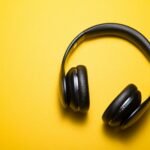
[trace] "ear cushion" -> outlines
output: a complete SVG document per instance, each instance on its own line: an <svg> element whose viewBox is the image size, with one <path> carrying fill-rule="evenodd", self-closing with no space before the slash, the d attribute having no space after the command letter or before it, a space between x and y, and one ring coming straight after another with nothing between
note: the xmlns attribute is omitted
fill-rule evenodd
<svg viewBox="0 0 150 150"><path fill-rule="evenodd" d="M128 98L132 95L132 93L136 91L137 89L137 88L134 84L130 84L124 89L123 90L112 102L105 111L102 117L103 121L108 124L109 124L109 123L115 115L116 113L123 104L127 99Z"/></svg>
<svg viewBox="0 0 150 150"><path fill-rule="evenodd" d="M79 65L78 67L77 65L77 70L78 80L79 92L78 90L79 94L79 103L80 111L85 112L89 109L90 102L89 101L89 94L88 79L87 70L85 66L81 65Z"/></svg>
<svg viewBox="0 0 150 150"><path fill-rule="evenodd" d="M85 66L80 65L75 68L71 68L68 72L66 76L67 92L68 95L67 96L69 100L68 101L70 102L69 105L74 111L78 111L85 112L89 109L89 95L88 80L87 71Z"/></svg>
<svg viewBox="0 0 150 150"><path fill-rule="evenodd" d="M67 92L68 95L67 96L69 100L68 101L70 102L69 105L74 111L78 111L79 107L79 91L78 93L79 89L78 84L78 79L77 72L76 68L71 68L68 72L66 76Z"/></svg>
<svg viewBox="0 0 150 150"><path fill-rule="evenodd" d="M145 101L136 109L134 109L136 110L132 112L129 116L129 117L122 121L121 125L121 129L125 129L131 126L139 120L142 116L150 107L150 97L148 97L146 101Z"/></svg>
<svg viewBox="0 0 150 150"><path fill-rule="evenodd" d="M140 105L141 101L141 93L138 91L134 92L125 100L125 101L120 107L119 109L109 123L109 125L114 126L120 126L121 122L127 118L128 118L129 115Z"/></svg>

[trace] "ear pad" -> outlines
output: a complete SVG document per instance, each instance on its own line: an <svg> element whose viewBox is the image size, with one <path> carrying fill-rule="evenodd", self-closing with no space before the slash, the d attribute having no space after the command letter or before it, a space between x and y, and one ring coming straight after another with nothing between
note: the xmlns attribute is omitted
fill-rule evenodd
<svg viewBox="0 0 150 150"><path fill-rule="evenodd" d="M80 65L78 66L77 67L78 80L79 92L79 101L80 111L86 112L89 108L90 103L89 100L89 94L88 79L87 70L85 66L81 65Z"/></svg>
<svg viewBox="0 0 150 150"><path fill-rule="evenodd" d="M126 118L126 119L122 121L121 125L121 129L125 129L129 127L139 120L142 116L150 107L150 97L148 97L146 101L145 101L136 109L127 117L129 118Z"/></svg>
<svg viewBox="0 0 150 150"><path fill-rule="evenodd" d="M67 96L69 102L69 106L75 111L77 111L79 108L79 96L78 92L79 90L78 83L78 79L77 72L76 68L71 68L68 72L66 76L67 92L68 95Z"/></svg>
<svg viewBox="0 0 150 150"><path fill-rule="evenodd" d="M130 94L132 95L128 97L120 107L109 123L109 125L114 126L120 126L120 125L124 119L125 119L139 106L141 102L141 93L138 91L134 92L132 93L134 94Z"/></svg>
<svg viewBox="0 0 150 150"><path fill-rule="evenodd" d="M111 123L111 121L115 115L119 110L120 108L131 95L133 93L137 90L137 87L135 85L131 84L129 85L115 98L105 111L102 117L102 118L105 123L113 126L114 125L112 121Z"/></svg>
<svg viewBox="0 0 150 150"><path fill-rule="evenodd" d="M69 100L68 99L71 108L75 111L82 111L84 112L88 110L89 106L89 95L88 84L88 80L87 71L85 67L80 65L75 68L71 68L68 72L66 76L67 91L68 95L67 96Z"/></svg>
<svg viewBox="0 0 150 150"><path fill-rule="evenodd" d="M138 91L136 86L132 84L131 84L127 86L115 99L108 107L104 113L102 117L102 118L107 125L114 127L121 127L121 129L125 129L129 127L137 121L147 110L150 106L150 97L148 97L148 98L145 102L141 104L141 95L140 91Z"/></svg>

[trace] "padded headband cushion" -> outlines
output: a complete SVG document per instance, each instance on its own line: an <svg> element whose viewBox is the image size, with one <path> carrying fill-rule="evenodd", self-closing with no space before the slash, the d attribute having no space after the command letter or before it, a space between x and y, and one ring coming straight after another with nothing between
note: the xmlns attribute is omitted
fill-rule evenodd
<svg viewBox="0 0 150 150"><path fill-rule="evenodd" d="M128 97L132 95L131 94L137 90L137 87L135 85L131 84L129 85L116 97L108 107L104 113L102 117L102 119L103 119L105 123L109 124L109 123L113 117L114 117L116 113L126 100L128 98L130 98Z"/></svg>
<svg viewBox="0 0 150 150"><path fill-rule="evenodd" d="M89 108L89 103L90 105L89 100L89 92L88 83L88 79L87 70L85 66L81 65L80 65L78 66L77 67L78 80L79 92L79 101L80 111L86 112Z"/></svg>

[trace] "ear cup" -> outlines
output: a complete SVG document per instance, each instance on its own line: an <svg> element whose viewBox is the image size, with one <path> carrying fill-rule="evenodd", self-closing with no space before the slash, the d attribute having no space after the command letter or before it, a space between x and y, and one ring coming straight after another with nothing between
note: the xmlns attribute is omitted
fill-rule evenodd
<svg viewBox="0 0 150 150"><path fill-rule="evenodd" d="M121 129L125 129L129 127L138 121L142 116L150 107L150 97L148 97L146 101L145 101L136 109L127 117L129 118L126 118L126 119L122 121L121 125Z"/></svg>
<svg viewBox="0 0 150 150"><path fill-rule="evenodd" d="M126 119L129 115L130 114L140 105L141 101L141 93L138 91L134 92L125 100L125 101L120 107L119 109L109 123L109 125L114 126L120 126L121 122Z"/></svg>
<svg viewBox="0 0 150 150"><path fill-rule="evenodd" d="M137 89L137 88L134 84L130 84L124 89L123 90L112 102L108 107L103 114L102 118L105 123L107 124L111 124L111 122L110 122L120 108L127 99L128 98L132 95L132 93L136 91Z"/></svg>
<svg viewBox="0 0 150 150"><path fill-rule="evenodd" d="M69 106L75 111L77 111L86 112L89 108L89 95L88 80L87 71L85 66L80 65L75 68L71 68L68 72L66 76L67 92L68 95L67 96L69 102Z"/></svg>
<svg viewBox="0 0 150 150"><path fill-rule="evenodd" d="M79 103L80 111L85 112L89 109L90 102L89 101L89 94L88 79L87 70L85 66L81 65L79 65L78 67L77 65L77 70L78 80L79 92L78 90L79 94Z"/></svg>
<svg viewBox="0 0 150 150"><path fill-rule="evenodd" d="M68 72L66 76L67 92L68 96L67 94L67 97L69 99L68 101L70 102L69 105L74 111L78 111L79 107L79 90L78 79L77 72L76 68L71 68Z"/></svg>

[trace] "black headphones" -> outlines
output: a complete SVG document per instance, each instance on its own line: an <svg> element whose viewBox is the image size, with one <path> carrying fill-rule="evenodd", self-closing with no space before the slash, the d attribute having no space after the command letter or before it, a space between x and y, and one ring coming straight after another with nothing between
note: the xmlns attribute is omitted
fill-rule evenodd
<svg viewBox="0 0 150 150"><path fill-rule="evenodd" d="M89 96L88 79L87 70L85 66L79 65L70 69L66 75L65 72L65 62L68 56L78 45L84 41L89 39L94 38L105 36L114 36L122 38L127 40L132 43L150 60L150 43L141 33L134 29L128 26L120 24L112 23L106 23L102 24L96 25L85 30L75 37L70 44L67 49L63 57L60 73L60 90L61 102L64 107L71 107L74 111L83 112L87 112L89 108L90 103ZM130 84L124 88L122 92L115 98L105 111L102 117L103 121L110 126L115 127L120 127L121 129L125 129L129 127L137 121L147 110L150 106L150 97L145 101L141 104L141 93L134 84Z"/></svg>

